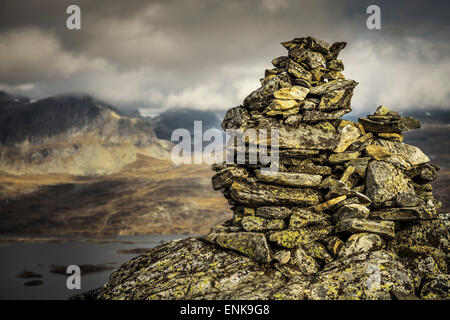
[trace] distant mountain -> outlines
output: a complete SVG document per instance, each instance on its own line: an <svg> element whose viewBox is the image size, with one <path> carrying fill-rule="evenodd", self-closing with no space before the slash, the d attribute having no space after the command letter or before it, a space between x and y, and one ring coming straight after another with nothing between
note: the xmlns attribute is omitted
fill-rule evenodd
<svg viewBox="0 0 450 320"><path fill-rule="evenodd" d="M0 114L0 171L16 174L33 173L64 173L80 175L101 174L115 172L125 165L134 161L139 153L157 158L167 158L172 144L157 138L150 124L142 119L127 116L112 106L85 94L76 93L53 96L32 103L26 98L21 98L8 95L4 95L2 112Z"/></svg>
<svg viewBox="0 0 450 320"><path fill-rule="evenodd" d="M194 121L202 121L202 130L203 132L214 127L221 130L221 122L215 113L210 111L205 111L185 108L183 109L171 109L162 113L156 117L147 120L151 123L158 138L167 140L171 139L172 132L176 129L181 128L187 129L192 135L194 131Z"/></svg>

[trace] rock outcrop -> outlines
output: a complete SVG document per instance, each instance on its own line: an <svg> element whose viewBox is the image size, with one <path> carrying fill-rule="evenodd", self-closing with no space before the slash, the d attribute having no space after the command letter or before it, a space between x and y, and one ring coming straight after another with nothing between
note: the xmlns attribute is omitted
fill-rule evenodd
<svg viewBox="0 0 450 320"><path fill-rule="evenodd" d="M246 98L242 105L229 110L223 122L223 129L279 129L279 165L277 173L262 173L262 164L214 164L213 187L222 191L234 213L233 219L213 228L204 239L189 239L163 245L121 267L103 288L91 293L91 297L103 299L178 299L387 299L415 295L421 298L449 298L450 278L447 268L449 257L449 216L438 214L440 203L433 198L430 182L436 178L438 168L418 148L404 144L402 132L420 127L420 123L381 106L373 114L354 122L339 118L351 110L351 97L358 82L343 77L344 64L337 56L346 44L338 41L332 45L310 37L303 37L282 43L289 54L272 60L274 68L266 71L260 87Z"/></svg>

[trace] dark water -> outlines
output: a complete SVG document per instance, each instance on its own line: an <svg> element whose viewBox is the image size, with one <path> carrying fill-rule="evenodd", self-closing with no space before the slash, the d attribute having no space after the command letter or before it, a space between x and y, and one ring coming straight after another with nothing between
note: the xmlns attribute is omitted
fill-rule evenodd
<svg viewBox="0 0 450 320"><path fill-rule="evenodd" d="M140 248L152 248L164 242L187 237L178 235L172 236L150 235L152 236L124 236L112 238L113 242L106 241L97 243L88 238L72 238L58 237L57 243L17 243L0 245L0 299L66 299L71 296L102 286L108 279L113 270L81 275L81 290L67 290L66 280L69 275L54 274L49 272L51 265L58 265L109 264L116 270L123 263L140 254L118 254L117 250ZM25 270L43 275L41 278L29 279L22 279L15 276ZM24 286L24 283L31 280L42 280L43 284L36 286ZM0 236L0 240L6 236Z"/></svg>

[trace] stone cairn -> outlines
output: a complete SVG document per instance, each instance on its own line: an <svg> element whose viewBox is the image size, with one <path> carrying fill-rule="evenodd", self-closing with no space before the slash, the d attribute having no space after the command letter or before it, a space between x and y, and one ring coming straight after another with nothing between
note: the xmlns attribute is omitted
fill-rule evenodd
<svg viewBox="0 0 450 320"><path fill-rule="evenodd" d="M261 174L261 165L221 163L211 167L217 172L212 179L214 189L221 190L231 206L234 214L233 218L223 224L212 228L206 239L221 247L237 251L261 263L270 263L286 276L312 275L334 260L381 249L396 252L407 250L410 258L416 255L431 255L442 272L446 273L445 255L437 246L410 245L407 233L423 220L437 220L440 203L433 198L430 182L436 178L438 167L430 163L430 159L417 147L402 143L402 132L421 127L420 123L411 117L405 118L383 106L378 107L374 114L355 122L339 118L351 110L351 99L354 89L358 83L343 76L344 65L337 55L346 45L345 41L331 44L309 37L302 37L281 43L288 51L288 55L272 59L273 69L265 70L265 76L261 81L262 86L250 94L240 106L228 110L222 124L224 129L264 129L277 128L279 132L279 171L273 174Z"/></svg>

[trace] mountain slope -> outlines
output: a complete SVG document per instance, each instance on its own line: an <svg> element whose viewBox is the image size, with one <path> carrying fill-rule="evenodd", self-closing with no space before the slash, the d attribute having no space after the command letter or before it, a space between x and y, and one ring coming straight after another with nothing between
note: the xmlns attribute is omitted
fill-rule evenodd
<svg viewBox="0 0 450 320"><path fill-rule="evenodd" d="M5 107L0 114L0 171L13 174L29 174L56 173L80 175L105 174L116 172L125 165L135 161L138 153L157 158L166 158L170 155L171 143L157 138L150 124L141 119L129 117L107 104L84 94L64 94L40 100L33 103L22 103Z"/></svg>
<svg viewBox="0 0 450 320"><path fill-rule="evenodd" d="M176 129L181 128L187 129L192 135L194 132L194 121L202 121L202 130L204 131L211 128L216 128L221 130L221 123L216 114L210 111L205 111L185 108L183 109L171 109L164 112L154 118L148 120L152 125L157 136L161 139L170 140L172 132Z"/></svg>

